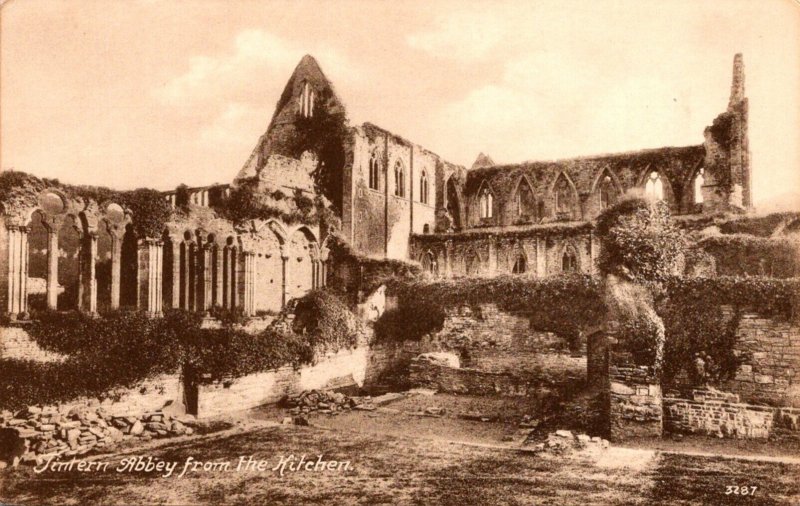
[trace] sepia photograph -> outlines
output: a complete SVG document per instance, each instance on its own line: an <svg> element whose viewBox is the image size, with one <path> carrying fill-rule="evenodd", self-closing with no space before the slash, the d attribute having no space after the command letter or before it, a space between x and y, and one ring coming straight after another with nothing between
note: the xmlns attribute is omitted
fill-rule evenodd
<svg viewBox="0 0 800 506"><path fill-rule="evenodd" d="M0 506L186 505L800 505L800 0L0 0Z"/></svg>

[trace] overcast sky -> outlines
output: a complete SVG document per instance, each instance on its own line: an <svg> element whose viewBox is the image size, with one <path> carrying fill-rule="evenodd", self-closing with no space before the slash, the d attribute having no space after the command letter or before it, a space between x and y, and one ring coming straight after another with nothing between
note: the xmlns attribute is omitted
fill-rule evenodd
<svg viewBox="0 0 800 506"><path fill-rule="evenodd" d="M192 185L231 181L266 128L280 94L295 65L305 52L314 55L344 101L353 124L369 121L393 131L457 163L469 166L481 150L500 163L703 143L703 128L727 107L734 53L744 53L756 203L762 206L800 188L800 6L791 0L490 1L317 1L14 0L2 7L0 23L0 165L69 182L103 185L124 189L145 186L168 190L183 182Z"/></svg>

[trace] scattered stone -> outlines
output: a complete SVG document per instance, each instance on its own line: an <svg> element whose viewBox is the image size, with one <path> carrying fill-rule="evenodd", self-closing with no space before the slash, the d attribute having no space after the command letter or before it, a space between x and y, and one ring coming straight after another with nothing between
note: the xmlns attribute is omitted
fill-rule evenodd
<svg viewBox="0 0 800 506"><path fill-rule="evenodd" d="M282 420L282 425L290 425L293 423L293 419L290 417L284 417Z"/></svg>
<svg viewBox="0 0 800 506"><path fill-rule="evenodd" d="M424 413L427 415L435 416L440 417L444 415L445 413L445 409L437 406L433 406L435 407L429 407L425 408Z"/></svg>
<svg viewBox="0 0 800 506"><path fill-rule="evenodd" d="M556 436L564 438L572 439L573 435L571 431L567 430L557 430L555 433Z"/></svg>
<svg viewBox="0 0 800 506"><path fill-rule="evenodd" d="M310 425L308 419L304 416L296 416L293 421L295 425L302 426L308 426Z"/></svg>

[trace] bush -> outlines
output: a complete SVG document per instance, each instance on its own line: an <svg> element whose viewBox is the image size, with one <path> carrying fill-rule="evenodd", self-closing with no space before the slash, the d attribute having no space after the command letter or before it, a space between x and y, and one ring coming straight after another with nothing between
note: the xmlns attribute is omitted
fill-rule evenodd
<svg viewBox="0 0 800 506"><path fill-rule="evenodd" d="M405 334L413 339L441 327L445 311L465 305L473 306L494 303L503 311L529 314L532 327L540 331L549 331L572 340L574 345L584 329L597 324L602 318L605 308L599 292L599 283L590 276L578 274L537 279L525 276L502 276L491 278L445 280L434 282L394 282L389 285L390 293L398 296L398 311L386 311L376 324L376 339L402 339ZM407 332L402 332L403 318L407 318L406 324L411 326Z"/></svg>
<svg viewBox="0 0 800 506"><path fill-rule="evenodd" d="M605 211L598 217L597 229L602 245L598 266L603 274L612 274L622 278L640 282L659 282L677 273L678 263L685 247L685 239L682 232L671 220L667 204L662 201L654 202L639 198L624 200Z"/></svg>
<svg viewBox="0 0 800 506"><path fill-rule="evenodd" d="M0 408L14 408L36 403L64 401L83 396L102 397L117 388L131 388L156 375L181 371L193 378L206 381L237 377L279 367L311 364L318 351L334 351L357 344L358 324L355 317L336 295L323 291L314 291L297 301L296 333L278 324L255 334L248 333L238 324L241 320L238 312L215 310L223 319L221 328L201 328L201 315L181 310L170 310L161 319L153 319L140 312L114 312L97 319L80 313L44 312L36 315L27 329L31 337L44 349L67 355L65 362L43 363L8 360L0 361Z"/></svg>
<svg viewBox="0 0 800 506"><path fill-rule="evenodd" d="M797 306L800 295L800 281L763 278L738 278L734 277L702 278L684 278L674 277L666 281L661 292L657 294L656 308L664 323L666 331L664 370L663 380L665 385L673 387L678 378L685 377L693 384L712 383L728 380L734 376L739 363L734 353L737 329L742 312L755 312L765 317L791 320L797 318ZM695 362L700 357L705 363L703 374L695 368ZM729 306L731 311L723 311L723 306Z"/></svg>
<svg viewBox="0 0 800 506"><path fill-rule="evenodd" d="M767 276L779 278L787 278L796 276L800 271L798 267L798 257L800 257L800 245L787 238L766 238L743 234L735 234L709 237L701 240L696 247L714 257L718 273L723 275L744 276Z"/></svg>

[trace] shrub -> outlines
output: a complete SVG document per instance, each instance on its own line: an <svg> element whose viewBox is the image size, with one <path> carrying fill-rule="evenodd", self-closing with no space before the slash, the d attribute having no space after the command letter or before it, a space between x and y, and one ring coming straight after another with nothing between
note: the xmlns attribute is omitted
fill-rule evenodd
<svg viewBox="0 0 800 506"><path fill-rule="evenodd" d="M659 282L676 273L685 245L685 239L682 232L671 220L667 204L662 201L654 202L639 198L631 198L623 201L605 211L598 217L597 231L602 243L601 253L598 264L602 273L611 274L638 282Z"/></svg>
<svg viewBox="0 0 800 506"><path fill-rule="evenodd" d="M409 334L412 339L441 327L445 311L465 305L471 306L494 303L503 311L528 314L534 329L552 332L572 340L574 345L584 329L597 324L603 316L605 309L599 290L599 283L590 276L577 274L539 279L523 276L504 276L474 279L466 278L433 282L394 282L389 285L390 293L398 295L398 311L387 311L376 323L376 339L400 339ZM401 318L408 318L407 323L413 326L406 334L397 328L402 324Z"/></svg>
<svg viewBox="0 0 800 506"><path fill-rule="evenodd" d="M782 278L795 277L800 271L798 267L798 257L800 257L800 244L786 238L766 238L743 234L734 234L709 237L701 240L696 247L714 257L718 273L724 275L753 276L764 275L772 277Z"/></svg>
<svg viewBox="0 0 800 506"><path fill-rule="evenodd" d="M295 317L293 329L296 334L303 335L312 347L318 347L333 351L356 346L361 329L359 321L340 297L327 290L314 290L297 300L294 310Z"/></svg>

